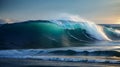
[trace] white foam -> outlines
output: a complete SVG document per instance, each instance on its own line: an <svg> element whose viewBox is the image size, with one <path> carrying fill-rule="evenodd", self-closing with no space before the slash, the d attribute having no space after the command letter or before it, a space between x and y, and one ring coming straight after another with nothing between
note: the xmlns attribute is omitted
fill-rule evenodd
<svg viewBox="0 0 120 67"><path fill-rule="evenodd" d="M5 56L2 58L10 58L23 59L34 59L41 60L54 61L59 61L72 62L82 62L95 63L109 63L116 64L120 64L120 61L119 60L115 60L103 59L97 59L83 58L79 58L81 57L77 58L76 57L74 58L75 57L70 58L72 57L68 57L54 56Z"/></svg>
<svg viewBox="0 0 120 67"><path fill-rule="evenodd" d="M74 27L75 29L74 24L79 24L81 28L87 31L89 35L90 34L93 38L99 39L97 40L107 40L111 41L111 39L109 39L105 33L104 34L103 28L97 25L93 22L89 21L85 19L80 18L79 16L68 15L65 17L59 18L55 20L52 20L52 22L64 27L66 30L66 28L70 29L74 29ZM62 20L64 21L59 21ZM71 22L72 21L74 22ZM67 27L68 26L70 27Z"/></svg>

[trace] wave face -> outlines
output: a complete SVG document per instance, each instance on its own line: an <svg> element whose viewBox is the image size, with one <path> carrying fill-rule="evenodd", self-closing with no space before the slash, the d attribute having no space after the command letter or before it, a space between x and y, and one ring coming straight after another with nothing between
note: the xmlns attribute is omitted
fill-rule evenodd
<svg viewBox="0 0 120 67"><path fill-rule="evenodd" d="M83 43L89 43L97 41L106 41L119 40L120 35L120 31L112 28L109 28L97 25L92 22L87 21L79 18L70 17L69 20L67 17L67 19L49 20L45 20L27 21L19 23L8 24L0 25L0 49L8 49L17 48L15 49L24 48L54 48L59 47L74 46L74 44L79 43L79 46L81 42L83 46Z"/></svg>
<svg viewBox="0 0 120 67"><path fill-rule="evenodd" d="M79 35L83 35L84 37L84 38L92 40L96 40L94 39L99 40L110 40L104 32L102 27L99 26L91 22L87 21L79 21L65 20L56 20L58 21L54 21L52 22L59 24L57 25L61 25L64 29L71 30L69 31L67 31L70 36L76 39L81 40L81 39L80 39L76 37L74 37L74 33L73 35L70 31L73 30L72 32L74 32L75 30L75 33L77 28L78 30L80 31L75 34ZM84 41L84 39L82 39L82 41Z"/></svg>

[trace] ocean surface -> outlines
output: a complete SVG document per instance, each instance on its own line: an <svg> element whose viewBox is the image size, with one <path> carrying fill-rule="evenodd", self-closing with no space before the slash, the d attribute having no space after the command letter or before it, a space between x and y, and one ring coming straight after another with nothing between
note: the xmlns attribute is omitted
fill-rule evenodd
<svg viewBox="0 0 120 67"><path fill-rule="evenodd" d="M94 24L96 23L91 22L81 19L77 20L73 18L57 20L33 20L16 23L8 24L1 24L0 27L0 67L40 67L44 66L49 67L57 67L61 66L64 67L68 66L77 67L119 67L120 65L120 28L108 27L100 25Z"/></svg>

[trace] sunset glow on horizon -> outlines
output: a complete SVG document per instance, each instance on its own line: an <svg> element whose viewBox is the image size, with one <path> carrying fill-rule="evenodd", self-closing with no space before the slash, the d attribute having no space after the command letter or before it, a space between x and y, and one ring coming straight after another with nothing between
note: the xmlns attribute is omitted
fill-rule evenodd
<svg viewBox="0 0 120 67"><path fill-rule="evenodd" d="M120 24L120 16L115 23L116 24Z"/></svg>

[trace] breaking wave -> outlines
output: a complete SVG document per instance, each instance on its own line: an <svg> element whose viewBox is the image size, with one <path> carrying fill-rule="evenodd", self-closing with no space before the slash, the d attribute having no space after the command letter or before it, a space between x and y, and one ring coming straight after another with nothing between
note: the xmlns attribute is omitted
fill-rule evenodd
<svg viewBox="0 0 120 67"><path fill-rule="evenodd" d="M103 26L97 25L94 23L80 18L75 16L71 16L69 17L65 17L61 19L51 20L36 20L26 21L21 23L5 24L0 26L0 48L2 49L6 49L17 48L15 49L24 48L54 48L59 47L72 46L70 45L74 46L74 44L79 43L89 43L97 41L108 41L119 40L120 36L120 31L112 28L108 28Z"/></svg>

